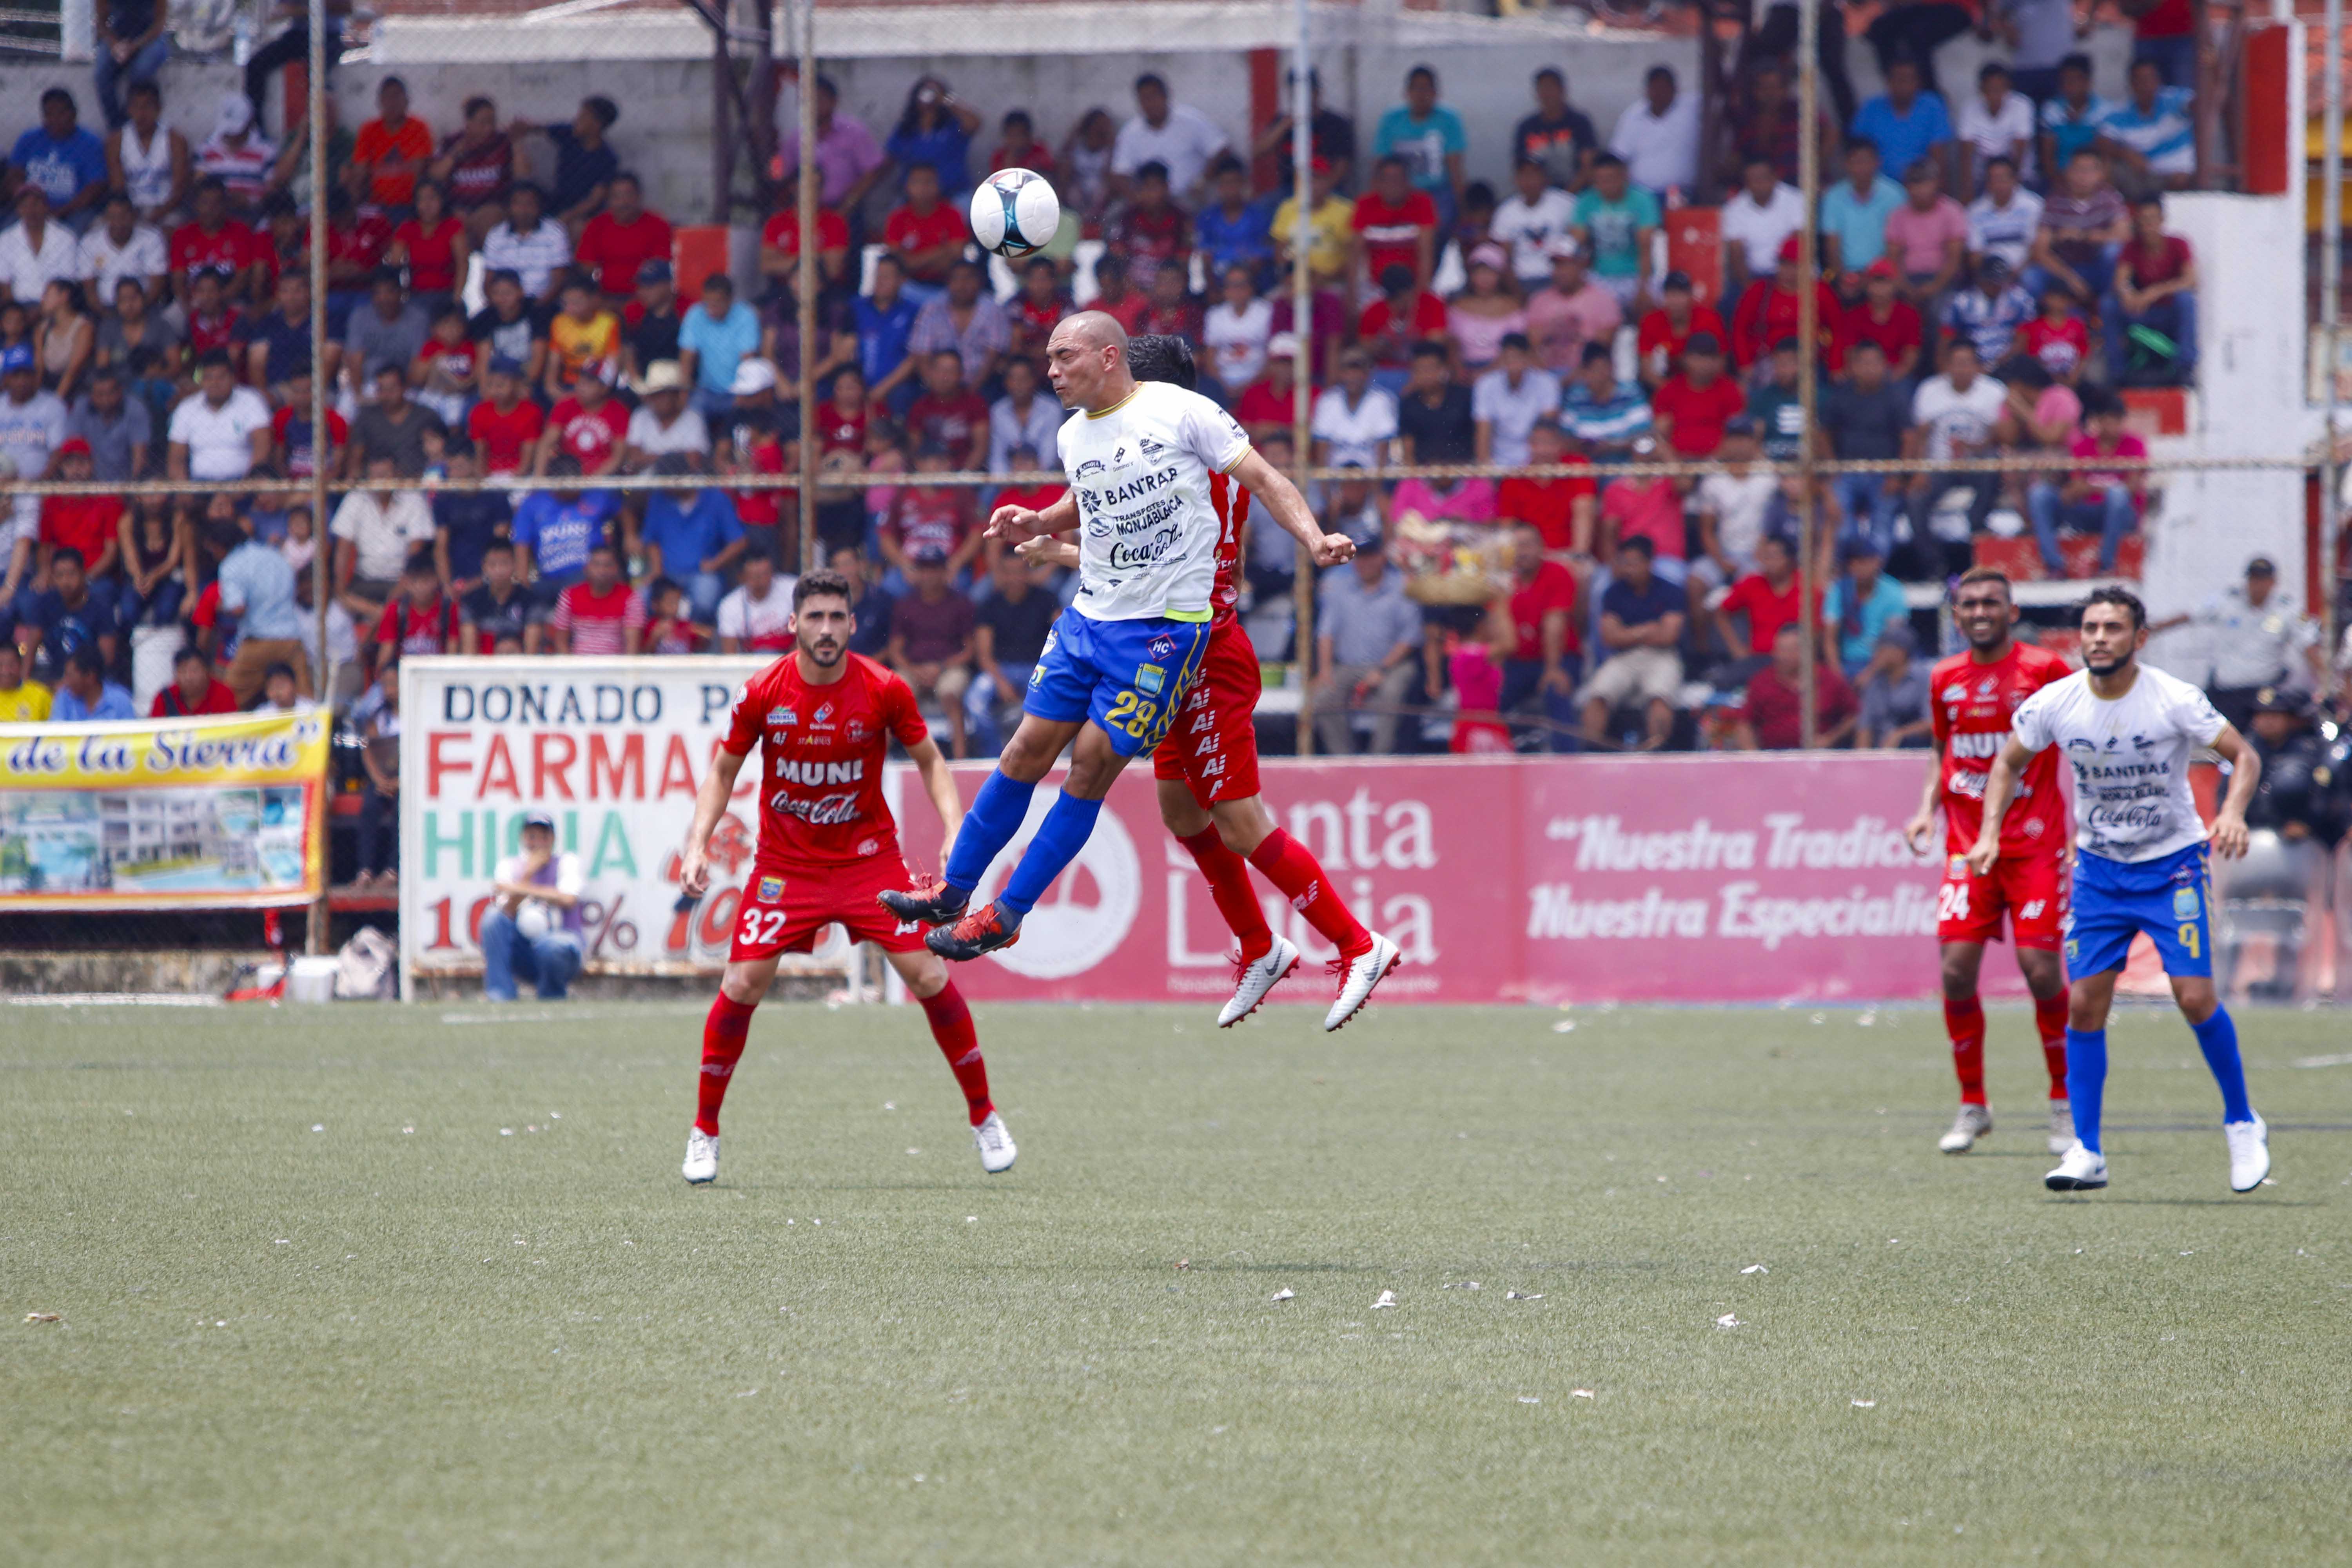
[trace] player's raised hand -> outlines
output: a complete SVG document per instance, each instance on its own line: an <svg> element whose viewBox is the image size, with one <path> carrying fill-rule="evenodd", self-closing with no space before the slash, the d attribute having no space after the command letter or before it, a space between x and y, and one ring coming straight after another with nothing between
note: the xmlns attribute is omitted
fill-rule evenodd
<svg viewBox="0 0 2352 1568"><path fill-rule="evenodd" d="M2225 810L2217 815L2209 832L2209 843L2212 853L2225 859L2239 858L2246 853L2249 843L2249 830L2243 816Z"/></svg>
<svg viewBox="0 0 2352 1568"><path fill-rule="evenodd" d="M710 873L707 846L688 846L681 855L679 881L682 892L698 899L707 892L710 884Z"/></svg>
<svg viewBox="0 0 2352 1568"><path fill-rule="evenodd" d="M1352 559L1356 552L1355 542L1345 534L1326 532L1315 547L1313 555L1317 564L1325 567L1341 564Z"/></svg>
<svg viewBox="0 0 2352 1568"><path fill-rule="evenodd" d="M1935 825L1933 816L1929 811L1923 810L1912 817L1906 825L1903 830L1906 846L1916 855L1924 855L1929 851Z"/></svg>
<svg viewBox="0 0 2352 1568"><path fill-rule="evenodd" d="M1032 509L1009 504L994 509L984 530L984 538L1025 540L1048 531L1039 512Z"/></svg>

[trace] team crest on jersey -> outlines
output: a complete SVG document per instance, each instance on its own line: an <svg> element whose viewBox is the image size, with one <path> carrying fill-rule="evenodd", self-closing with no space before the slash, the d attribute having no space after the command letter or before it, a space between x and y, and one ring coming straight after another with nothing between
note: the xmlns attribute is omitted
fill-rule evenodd
<svg viewBox="0 0 2352 1568"><path fill-rule="evenodd" d="M1151 658L1157 660L1163 660L1172 656L1176 649L1175 638L1164 634L1154 637L1147 647Z"/></svg>
<svg viewBox="0 0 2352 1568"><path fill-rule="evenodd" d="M1139 437L1138 446L1143 456L1149 459L1156 459L1168 449L1166 446L1149 434Z"/></svg>
<svg viewBox="0 0 2352 1568"><path fill-rule="evenodd" d="M860 842L855 852L861 857L869 856L877 852L879 847L878 838L869 837Z"/></svg>
<svg viewBox="0 0 2352 1568"><path fill-rule="evenodd" d="M1107 467L1101 459L1087 459L1079 465L1073 475L1074 480L1083 480L1091 476L1107 471Z"/></svg>
<svg viewBox="0 0 2352 1568"><path fill-rule="evenodd" d="M762 876L759 882L754 901L761 903L774 903L782 899L783 889L783 880L781 877Z"/></svg>
<svg viewBox="0 0 2352 1568"><path fill-rule="evenodd" d="M1163 669L1157 665L1144 664L1136 668L1135 685L1140 691L1156 695L1162 690L1165 677Z"/></svg>
<svg viewBox="0 0 2352 1568"><path fill-rule="evenodd" d="M766 724L772 726L788 726L797 723L797 714L793 708L780 705L772 709L766 718Z"/></svg>
<svg viewBox="0 0 2352 1568"><path fill-rule="evenodd" d="M861 743L868 739L870 732L868 727L862 719L852 718L845 726L845 737L850 743Z"/></svg>
<svg viewBox="0 0 2352 1568"><path fill-rule="evenodd" d="M2174 890L2172 902L2174 918L2179 921L2195 919L2200 914L2200 899L2197 890L2192 888L2181 887Z"/></svg>

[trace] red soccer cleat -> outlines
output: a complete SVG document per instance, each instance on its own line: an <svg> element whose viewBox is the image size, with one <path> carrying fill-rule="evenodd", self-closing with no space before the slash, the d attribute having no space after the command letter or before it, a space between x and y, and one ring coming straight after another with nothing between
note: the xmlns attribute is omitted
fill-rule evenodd
<svg viewBox="0 0 2352 1568"><path fill-rule="evenodd" d="M965 962L1018 942L1019 925L1017 916L1010 924L997 904L992 902L977 910L966 913L951 925L937 926L925 935L926 946L934 953L951 962Z"/></svg>

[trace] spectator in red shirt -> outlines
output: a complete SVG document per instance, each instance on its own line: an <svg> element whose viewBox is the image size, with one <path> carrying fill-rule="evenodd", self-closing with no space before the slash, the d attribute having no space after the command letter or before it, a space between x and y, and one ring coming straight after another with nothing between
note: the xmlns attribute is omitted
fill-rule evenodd
<svg viewBox="0 0 2352 1568"><path fill-rule="evenodd" d="M1129 269L1123 258L1114 252L1106 254L1097 260L1095 274L1098 293L1088 308L1112 315L1131 336L1140 331L1143 318L1151 307L1149 295L1130 286Z"/></svg>
<svg viewBox="0 0 2352 1568"><path fill-rule="evenodd" d="M647 623L644 637L645 652L655 656L691 654L709 650L713 640L710 629L693 622L687 610L682 585L667 577L658 577L646 590Z"/></svg>
<svg viewBox="0 0 2352 1568"><path fill-rule="evenodd" d="M1104 238L1127 259L1131 282L1148 293L1162 268L1188 266L1191 247L1191 223L1171 197L1168 165L1156 160L1142 163L1137 171L1134 198L1112 223Z"/></svg>
<svg viewBox="0 0 2352 1568"><path fill-rule="evenodd" d="M635 174L625 171L615 174L609 184L606 207L585 222L573 253L574 267L592 269L600 287L616 304L634 297L639 268L647 260L671 261L674 238L672 226L667 220L644 205L641 184Z"/></svg>
<svg viewBox="0 0 2352 1568"><path fill-rule="evenodd" d="M544 418L537 404L523 399L523 366L510 356L496 355L490 360L485 379L486 398L474 405L467 419L467 433L483 458L485 475L520 473L533 455L544 426Z"/></svg>
<svg viewBox="0 0 2352 1568"><path fill-rule="evenodd" d="M312 377L310 366L303 364L284 384L282 403L272 415L272 449L274 465L287 478L308 478L322 463L331 476L348 466L349 425L330 401L326 413L328 438L323 455L311 419Z"/></svg>
<svg viewBox="0 0 2352 1568"><path fill-rule="evenodd" d="M1393 263L1377 277L1381 295L1364 309L1358 321L1357 337L1374 357L1373 381L1394 395L1401 395L1410 376L1412 350L1419 342L1444 339L1449 321L1445 302L1437 295L1419 287L1410 268Z"/></svg>
<svg viewBox="0 0 2352 1568"><path fill-rule="evenodd" d="M1601 500L1601 548L1595 552L1602 560L1613 560L1630 540L1640 538L1648 542L1654 574L1678 587L1688 581L1687 531L1685 523L1683 482L1661 475L1647 479L1627 477L1611 480ZM1635 463L1661 461L1657 442L1643 436L1632 443L1631 457Z"/></svg>
<svg viewBox="0 0 2352 1568"><path fill-rule="evenodd" d="M2189 242L2165 233L2162 196L2152 193L2137 199L2131 210L2132 237L2123 249L2105 308L2107 316L2105 335L2112 384L2188 384L2197 359L2196 299L2197 269ZM2134 364L2137 345L2130 332L2144 326L2176 344L2173 355L2143 370Z"/></svg>
<svg viewBox="0 0 2352 1568"><path fill-rule="evenodd" d="M556 653L583 655L640 654L647 619L644 600L625 581L619 551L608 542L598 542L590 550L583 580L561 590L548 624Z"/></svg>
<svg viewBox="0 0 2352 1568"><path fill-rule="evenodd" d="M150 717L158 720L234 713L239 710L232 689L214 678L208 658L201 648L190 643L182 647L173 658L173 682L157 692L151 705Z"/></svg>
<svg viewBox="0 0 2352 1568"><path fill-rule="evenodd" d="M169 264L175 292L190 284L194 274L208 269L226 269L225 291L232 300L263 300L262 264L253 229L228 216L226 186L217 176L208 176L197 184L192 204L192 220L173 230L169 244Z"/></svg>
<svg viewBox="0 0 2352 1568"><path fill-rule="evenodd" d="M374 631L374 655L379 674L407 655L436 655L459 651L457 606L443 591L434 556L419 550L403 567L400 593L386 604Z"/></svg>
<svg viewBox="0 0 2352 1568"><path fill-rule="evenodd" d="M614 472L621 463L630 415L600 377L583 374L575 382L572 393L555 404L537 441L531 472L543 475L555 456L568 453L580 462L582 474L593 476Z"/></svg>
<svg viewBox="0 0 2352 1568"><path fill-rule="evenodd" d="M2086 323L2075 309L2072 293L2053 280L2042 289L2041 313L2020 329L2015 344L2019 353L2034 358L2049 374L2052 380L2071 386L2078 386L2087 363L2090 344Z"/></svg>
<svg viewBox="0 0 2352 1568"><path fill-rule="evenodd" d="M2145 501L2146 470L2101 468L2096 458L2146 458L2145 442L2124 429L2125 407L2119 396L2110 388L2093 386L2082 391L2085 430L2070 444L2075 466L2061 484L2039 479L2029 490L2029 508L2043 563L2053 577L2068 575L2057 536L2060 528L2101 533L2097 572L2104 576L2114 573L2120 541L2136 528Z"/></svg>
<svg viewBox="0 0 2352 1568"><path fill-rule="evenodd" d="M38 523L38 556L44 564L57 549L68 548L79 552L89 578L108 582L121 559L121 540L129 513L121 497L110 495L50 495L41 500ZM56 455L58 479L76 483L89 483L95 473L91 445L80 437L72 437L60 445Z"/></svg>
<svg viewBox="0 0 2352 1568"><path fill-rule="evenodd" d="M973 516L973 490L917 482L898 486L877 537L885 560L902 574L921 552L930 550L946 567L950 581L961 574L983 544ZM913 463L918 475L943 473L956 465L950 452L933 442L919 445Z"/></svg>
<svg viewBox="0 0 2352 1568"><path fill-rule="evenodd" d="M1045 379L1045 346L1053 329L1073 307L1063 288L1059 267L1050 257L1032 257L1022 268L1021 290L1006 307L1010 324L1010 355L1029 360L1041 383Z"/></svg>
<svg viewBox="0 0 2352 1568"><path fill-rule="evenodd" d="M368 181L369 198L379 206L396 208L409 205L415 183L434 151L430 128L409 115L409 97L404 81L398 76L386 76L379 84L377 94L380 117L364 124L356 135L351 155L351 165Z"/></svg>
<svg viewBox="0 0 2352 1568"><path fill-rule="evenodd" d="M1731 347L1736 363L1751 365L1761 363L1776 342L1799 335L1799 237L1791 235L1782 245L1773 278L1743 292L1734 313ZM1842 304L1827 281L1816 277L1816 318L1819 324L1821 364L1834 374L1842 366Z"/></svg>
<svg viewBox="0 0 2352 1568"><path fill-rule="evenodd" d="M961 257L971 236L964 216L941 200L940 174L934 164L916 163L907 171L905 184L907 202L887 215L883 237L902 261L907 276L904 292L919 306L943 292L950 269Z"/></svg>
<svg viewBox="0 0 2352 1568"><path fill-rule="evenodd" d="M768 219L761 231L760 270L775 286L787 288L797 269L801 249L800 221L797 205L797 177L788 180L781 190L779 209ZM815 217L821 291L841 289L846 279L850 233L845 218L833 209L820 207Z"/></svg>
<svg viewBox="0 0 2352 1568"><path fill-rule="evenodd" d="M1864 300L1843 312L1840 338L1846 348L1865 340L1877 343L1885 354L1890 380L1906 383L1916 372L1923 350L1923 320L1917 308L1900 296L1901 283L1894 260L1882 256L1864 269Z"/></svg>
<svg viewBox="0 0 2352 1568"><path fill-rule="evenodd" d="M1690 337L1682 353L1684 370L1666 378L1651 398L1655 427L1680 458L1695 459L1711 457L1721 444L1726 421L1744 411L1747 403L1736 381L1725 374L1722 344L1713 334L1702 332Z"/></svg>
<svg viewBox="0 0 2352 1568"><path fill-rule="evenodd" d="M950 459L950 468L985 469L990 422L989 404L964 384L962 359L957 350L946 349L930 354L922 367L924 391L908 407L905 425L918 446L937 445Z"/></svg>
<svg viewBox="0 0 2352 1568"><path fill-rule="evenodd" d="M1534 470L1505 478L1497 491L1497 506L1500 516L1532 527L1546 552L1554 555L1591 556L1598 500L1591 461L1580 452L1569 450L1574 439L1563 433L1553 420L1538 420L1529 432L1529 466Z"/></svg>
<svg viewBox="0 0 2352 1568"><path fill-rule="evenodd" d="M1714 610L1717 632L1729 657L1735 663L1769 654L1782 627L1800 625L1801 604L1793 549L1785 538L1769 532L1759 539L1756 552L1759 570L1734 584ZM1745 633L1735 616L1745 616Z"/></svg>
<svg viewBox="0 0 2352 1568"><path fill-rule="evenodd" d="M514 176L515 149L510 136L499 128L496 103L488 96L475 95L463 102L461 128L443 141L438 155L427 162L424 171L428 180L445 184L450 205L462 217L476 246L500 219Z"/></svg>
<svg viewBox="0 0 2352 1568"><path fill-rule="evenodd" d="M1268 341L1265 373L1244 390L1233 407L1234 416L1255 443L1261 444L1276 430L1286 433L1293 427L1295 392L1299 345L1295 333L1277 332Z"/></svg>
<svg viewBox="0 0 2352 1568"><path fill-rule="evenodd" d="M1680 368L1679 363L1692 339L1704 333L1720 344L1727 343L1729 335L1719 313L1714 308L1696 305L1693 280L1685 271L1669 272L1660 284L1660 305L1643 317L1638 329L1639 372L1642 382L1654 389Z"/></svg>
<svg viewBox="0 0 2352 1568"><path fill-rule="evenodd" d="M1771 646L1771 661L1748 681L1744 712L1735 735L1734 747L1742 750L1796 750L1803 746L1801 724L1803 707L1801 689L1802 636L1798 626L1781 626ZM1851 687L1832 661L1817 661L1815 668L1815 748L1829 748L1848 745L1858 721L1859 710Z"/></svg>
<svg viewBox="0 0 2352 1568"><path fill-rule="evenodd" d="M1547 721L1548 749L1557 753L1578 750L1580 732L1574 697L1582 664L1579 606L1581 584L1568 566L1546 558L1548 542L1532 526L1515 529L1512 542L1513 581L1507 605L1513 634L1513 648L1504 661L1499 710L1509 712L1532 697L1539 698Z"/></svg>
<svg viewBox="0 0 2352 1568"><path fill-rule="evenodd" d="M1412 271L1417 288L1426 288L1434 269L1438 227L1438 213L1430 194L1413 187L1405 161L1393 153L1376 163L1371 190L1354 204L1349 277L1383 278L1390 266L1404 266Z"/></svg>

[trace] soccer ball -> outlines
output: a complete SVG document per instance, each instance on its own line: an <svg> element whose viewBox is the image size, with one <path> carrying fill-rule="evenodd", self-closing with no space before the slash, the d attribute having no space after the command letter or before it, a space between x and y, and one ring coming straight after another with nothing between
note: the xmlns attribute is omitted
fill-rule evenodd
<svg viewBox="0 0 2352 1568"><path fill-rule="evenodd" d="M975 188L970 203L970 223L974 238L985 249L1010 259L1017 259L1037 251L1055 236L1060 219L1059 199L1049 182L1031 170L1013 168L995 172Z"/></svg>
<svg viewBox="0 0 2352 1568"><path fill-rule="evenodd" d="M549 907L544 901L533 899L523 900L515 917L517 931L525 940L534 942L549 934L553 923Z"/></svg>

